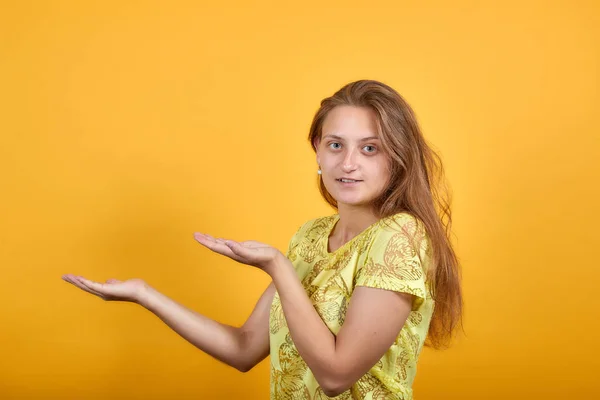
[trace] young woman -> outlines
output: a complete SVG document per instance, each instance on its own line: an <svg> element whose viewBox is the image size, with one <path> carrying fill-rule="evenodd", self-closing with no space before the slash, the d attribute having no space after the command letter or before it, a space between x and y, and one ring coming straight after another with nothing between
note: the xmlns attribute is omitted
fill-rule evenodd
<svg viewBox="0 0 600 400"><path fill-rule="evenodd" d="M450 240L451 212L440 159L426 143L410 107L396 91L381 82L363 80L348 84L332 96L323 100L310 129L309 140L316 152L320 191L327 202L337 210L336 214L311 220L302 225L292 238L286 255L269 245L254 241L236 242L196 232L195 239L210 250L263 270L273 279L246 322L240 327L225 325L193 312L160 293L140 279L99 283L77 276L65 275L63 279L86 291L104 299L135 302L152 312L180 335L206 353L242 371L248 371L267 356L271 356L271 399L317 399L336 396L340 399L411 399L418 357L425 343L437 349L447 344L462 316L462 300L457 259Z"/></svg>

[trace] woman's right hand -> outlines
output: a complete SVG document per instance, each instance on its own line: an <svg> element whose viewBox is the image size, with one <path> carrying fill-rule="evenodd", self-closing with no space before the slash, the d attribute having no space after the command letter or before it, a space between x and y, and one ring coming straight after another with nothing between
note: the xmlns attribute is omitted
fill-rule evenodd
<svg viewBox="0 0 600 400"><path fill-rule="evenodd" d="M62 279L87 292L95 295L106 301L123 301L140 303L142 296L147 287L146 283L141 279L132 279L124 281L120 281L115 279L110 279L103 283L92 281L80 276L76 276L71 274L65 274Z"/></svg>

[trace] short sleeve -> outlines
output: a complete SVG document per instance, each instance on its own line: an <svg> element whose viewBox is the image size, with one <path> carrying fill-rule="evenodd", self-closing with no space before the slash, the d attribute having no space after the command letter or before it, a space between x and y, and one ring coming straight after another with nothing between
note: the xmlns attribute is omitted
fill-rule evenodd
<svg viewBox="0 0 600 400"><path fill-rule="evenodd" d="M285 255L289 260L293 262L297 260L298 254L298 247L301 241L307 230L311 225L313 221L312 220L305 223L298 228L289 241L287 250Z"/></svg>
<svg viewBox="0 0 600 400"><path fill-rule="evenodd" d="M298 244L298 238L302 229L300 226L294 234L289 241L288 246L286 253L286 258L290 259L291 261L295 261L296 256L294 251Z"/></svg>
<svg viewBox="0 0 600 400"><path fill-rule="evenodd" d="M413 310L417 309L427 297L426 270L429 258L425 257L427 241L424 229L417 224L414 218L407 216L394 218L390 225L382 224L375 236L364 263L357 272L355 279L355 286L363 286L390 290L410 294L416 297L413 303Z"/></svg>
<svg viewBox="0 0 600 400"><path fill-rule="evenodd" d="M309 251L312 244L305 240L307 232L313 224L313 221L309 221L300 227L292 237L289 242L287 251L286 252L286 257L292 264L300 280L303 280L310 271L312 267L312 264L306 261L302 255Z"/></svg>

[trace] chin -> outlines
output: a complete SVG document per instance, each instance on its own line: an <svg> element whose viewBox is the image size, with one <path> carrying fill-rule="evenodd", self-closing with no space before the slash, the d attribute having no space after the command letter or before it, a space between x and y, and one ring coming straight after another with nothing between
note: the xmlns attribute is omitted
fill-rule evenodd
<svg viewBox="0 0 600 400"><path fill-rule="evenodd" d="M342 196L338 197L334 197L339 205L342 204L350 206L363 206L369 203L369 199L360 198L355 196L349 197L351 196Z"/></svg>

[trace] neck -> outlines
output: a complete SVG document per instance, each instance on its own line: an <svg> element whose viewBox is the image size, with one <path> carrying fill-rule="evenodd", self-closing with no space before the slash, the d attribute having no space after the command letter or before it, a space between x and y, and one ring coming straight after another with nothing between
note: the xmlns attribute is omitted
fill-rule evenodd
<svg viewBox="0 0 600 400"><path fill-rule="evenodd" d="M335 226L332 235L340 239L343 244L356 236L379 219L371 209L363 207L351 207L340 205L338 209L339 220Z"/></svg>

